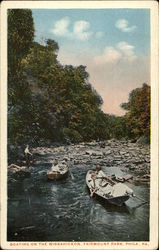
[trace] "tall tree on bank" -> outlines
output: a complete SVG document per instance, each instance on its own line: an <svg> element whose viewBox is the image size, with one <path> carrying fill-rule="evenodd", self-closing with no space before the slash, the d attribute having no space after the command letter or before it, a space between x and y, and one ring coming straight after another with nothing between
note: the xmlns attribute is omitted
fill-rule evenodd
<svg viewBox="0 0 159 250"><path fill-rule="evenodd" d="M26 57L32 44L34 37L34 26L33 21L32 14L31 10L25 9L11 9L9 10L8 11L8 69L9 75L15 75L18 77L19 72L21 69L21 60Z"/></svg>
<svg viewBox="0 0 159 250"><path fill-rule="evenodd" d="M27 116L29 115L30 103L31 100L30 91L23 69L24 69L22 61L27 55L32 44L34 37L34 26L33 21L32 14L31 10L25 9L9 9L8 12L8 136L14 143L18 137L26 132L28 124L28 120Z"/></svg>
<svg viewBox="0 0 159 250"><path fill-rule="evenodd" d="M35 111L33 120L38 121L39 127L39 137L49 138L52 140L70 140L74 142L95 139L97 136L97 123L96 121L99 117L100 107L102 103L102 99L92 87L88 80L88 74L86 71L86 67L82 65L76 67L70 66L72 65L62 66L57 60L57 56L58 46L56 42L50 39L46 41L46 46L35 43L27 57L25 61L25 70L28 78L28 82L32 83L32 95L35 106L38 107L38 113L36 108Z"/></svg>
<svg viewBox="0 0 159 250"><path fill-rule="evenodd" d="M150 87L144 83L143 87L132 91L129 98L129 102L122 104L122 107L128 111L125 117L118 117L106 114L101 111L102 99L89 83L89 75L86 70L85 66L81 65L77 67L70 65L63 66L57 61L58 45L55 41L48 39L44 46L34 41L34 25L31 10L23 9L8 10L8 136L12 143L21 142L27 142L34 139L38 141L48 139L52 141L69 141L74 142L96 140L105 140L113 137L119 139L126 136L131 137L138 137L144 134L149 136L150 126Z"/></svg>
<svg viewBox="0 0 159 250"><path fill-rule="evenodd" d="M150 137L150 86L144 83L142 87L143 88L137 88L130 93L128 103L124 103L120 106L127 111L126 116L125 114L126 121L126 125L129 138L130 137L134 138L138 138L142 136Z"/></svg>

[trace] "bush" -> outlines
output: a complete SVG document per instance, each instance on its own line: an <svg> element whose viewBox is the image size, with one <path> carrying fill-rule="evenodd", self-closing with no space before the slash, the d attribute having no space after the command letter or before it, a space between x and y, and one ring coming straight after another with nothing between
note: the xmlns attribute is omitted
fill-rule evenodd
<svg viewBox="0 0 159 250"><path fill-rule="evenodd" d="M77 143L82 141L83 139L79 132L75 130L64 127L64 128L61 129L61 137L62 141L66 142L69 143L67 142L72 142Z"/></svg>

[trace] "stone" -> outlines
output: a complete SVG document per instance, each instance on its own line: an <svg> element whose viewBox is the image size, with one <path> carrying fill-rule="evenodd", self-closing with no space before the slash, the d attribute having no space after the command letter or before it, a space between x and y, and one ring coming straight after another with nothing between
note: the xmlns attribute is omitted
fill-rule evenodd
<svg viewBox="0 0 159 250"><path fill-rule="evenodd" d="M109 155L113 152L110 150L105 151L103 154L105 155Z"/></svg>
<svg viewBox="0 0 159 250"><path fill-rule="evenodd" d="M128 152L124 151L120 151L120 153L119 151L120 155L124 155Z"/></svg>
<svg viewBox="0 0 159 250"><path fill-rule="evenodd" d="M15 179L22 179L27 178L31 176L30 169L29 171L28 167L24 166L21 167L15 164L12 164L8 166L8 176Z"/></svg>

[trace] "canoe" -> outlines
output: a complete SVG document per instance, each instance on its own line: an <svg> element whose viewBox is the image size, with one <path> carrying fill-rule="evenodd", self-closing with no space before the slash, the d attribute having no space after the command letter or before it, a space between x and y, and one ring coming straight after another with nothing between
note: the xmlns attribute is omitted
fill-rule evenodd
<svg viewBox="0 0 159 250"><path fill-rule="evenodd" d="M60 180L66 177L67 177L69 169L67 165L65 164L61 164L63 163L56 165L52 165L51 171L50 169L47 173L47 176L49 180Z"/></svg>
<svg viewBox="0 0 159 250"><path fill-rule="evenodd" d="M107 180L100 178L97 177L95 172L91 170L89 170L86 175L86 183L92 196L94 194L108 202L115 205L122 206L129 198L133 196L133 190L129 188L129 187L122 183L118 183L114 181L111 180L110 177L104 176L108 179Z"/></svg>

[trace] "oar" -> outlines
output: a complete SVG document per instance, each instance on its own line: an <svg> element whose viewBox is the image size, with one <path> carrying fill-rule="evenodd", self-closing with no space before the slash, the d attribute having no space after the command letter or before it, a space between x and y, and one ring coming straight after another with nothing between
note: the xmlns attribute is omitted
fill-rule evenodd
<svg viewBox="0 0 159 250"><path fill-rule="evenodd" d="M146 201L143 199L135 195L131 196L135 198L136 198L144 202L144 203L148 203L148 201Z"/></svg>
<svg viewBox="0 0 159 250"><path fill-rule="evenodd" d="M149 202L142 199L143 198L138 197L135 195L131 196L133 197L141 201L142 201L142 203L134 207L130 208L129 209L127 205L127 207L130 212L134 211L136 211L134 210L148 203ZM133 211L131 211L131 210L132 210Z"/></svg>

